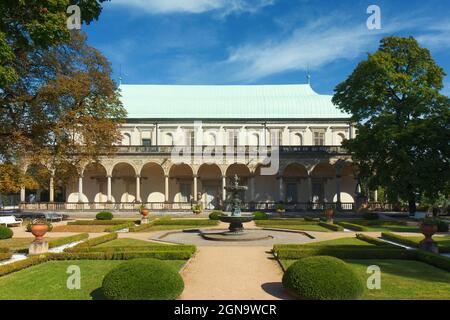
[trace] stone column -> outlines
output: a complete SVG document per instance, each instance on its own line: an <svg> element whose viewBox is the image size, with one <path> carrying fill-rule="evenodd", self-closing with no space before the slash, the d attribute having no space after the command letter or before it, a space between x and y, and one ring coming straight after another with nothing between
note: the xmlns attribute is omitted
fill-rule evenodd
<svg viewBox="0 0 450 320"><path fill-rule="evenodd" d="M374 202L378 202L378 190L375 190L374 193Z"/></svg>
<svg viewBox="0 0 450 320"><path fill-rule="evenodd" d="M165 177L165 202L169 202L169 177L167 174Z"/></svg>
<svg viewBox="0 0 450 320"><path fill-rule="evenodd" d="M336 175L336 193L337 197L336 202L337 209L339 210L341 205L341 177L340 175Z"/></svg>
<svg viewBox="0 0 450 320"><path fill-rule="evenodd" d="M278 177L279 181L279 201L284 201L283 183L283 177L281 176Z"/></svg>
<svg viewBox="0 0 450 320"><path fill-rule="evenodd" d="M136 178L136 202L140 203L142 202L141 198L140 185L140 175L137 175Z"/></svg>
<svg viewBox="0 0 450 320"><path fill-rule="evenodd" d="M49 202L52 203L54 202L54 177L55 176L51 175L49 185Z"/></svg>
<svg viewBox="0 0 450 320"><path fill-rule="evenodd" d="M255 179L254 175L251 175L250 178L250 202L255 202Z"/></svg>
<svg viewBox="0 0 450 320"><path fill-rule="evenodd" d="M226 189L225 191L226 183L226 177L224 174L222 177L222 199L224 203L226 200Z"/></svg>
<svg viewBox="0 0 450 320"><path fill-rule="evenodd" d="M112 183L112 178L109 174L107 177L107 202L110 203L112 202L112 187L111 189Z"/></svg>
<svg viewBox="0 0 450 320"><path fill-rule="evenodd" d="M82 201L83 189L83 177L84 176L80 175L78 181L78 202L84 202Z"/></svg>
<svg viewBox="0 0 450 320"><path fill-rule="evenodd" d="M307 181L308 186L309 202L312 202L313 200L312 184L312 180L310 176L308 176Z"/></svg>
<svg viewBox="0 0 450 320"><path fill-rule="evenodd" d="M193 178L193 184L194 192L193 190L194 196L193 194L194 201L197 201L198 199L198 194L197 196L198 191L198 187L197 183L198 179L197 180L197 175L194 175Z"/></svg>
<svg viewBox="0 0 450 320"><path fill-rule="evenodd" d="M21 187L20 192L20 202L22 203L26 202L26 191L25 187Z"/></svg>

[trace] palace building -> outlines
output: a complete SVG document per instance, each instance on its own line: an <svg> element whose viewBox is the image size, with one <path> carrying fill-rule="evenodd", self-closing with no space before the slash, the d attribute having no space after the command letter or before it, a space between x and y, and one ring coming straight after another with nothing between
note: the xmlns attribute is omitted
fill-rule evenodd
<svg viewBox="0 0 450 320"><path fill-rule="evenodd" d="M287 210L315 210L332 203L338 205L344 210L352 210L356 185L354 169L349 155L341 146L342 140L351 138L356 134L349 115L339 110L331 101L332 96L316 94L309 84L294 85L120 85L123 104L128 113L127 121L120 127L123 138L116 154L112 157L102 157L100 163L85 165L77 178L65 188L65 203L59 204L66 209L93 209L113 208L126 210L137 208L142 202L151 210L190 210L193 203L201 202L206 209L226 209L229 200L224 188L229 178L237 174L248 189L242 196L244 210L273 210L277 203L283 203ZM50 190L49 202L54 203L54 191Z"/></svg>

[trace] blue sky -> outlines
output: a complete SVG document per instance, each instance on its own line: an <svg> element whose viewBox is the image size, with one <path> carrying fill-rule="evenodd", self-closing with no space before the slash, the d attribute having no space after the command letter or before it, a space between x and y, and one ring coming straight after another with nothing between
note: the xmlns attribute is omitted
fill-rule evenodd
<svg viewBox="0 0 450 320"><path fill-rule="evenodd" d="M124 84L260 84L305 83L308 69L312 76L312 86L318 93L331 94L335 86L349 75L360 60L364 59L368 53L376 50L382 37L389 35L415 36L421 45L430 49L435 60L450 74L450 4L449 0L368 1L342 0L338 1L288 0L113 0L105 5L100 20L82 28L88 35L89 43L103 52L113 64L114 78L118 79L120 68ZM368 5L381 6L382 30L369 30L366 26ZM444 93L450 96L450 77L446 76Z"/></svg>

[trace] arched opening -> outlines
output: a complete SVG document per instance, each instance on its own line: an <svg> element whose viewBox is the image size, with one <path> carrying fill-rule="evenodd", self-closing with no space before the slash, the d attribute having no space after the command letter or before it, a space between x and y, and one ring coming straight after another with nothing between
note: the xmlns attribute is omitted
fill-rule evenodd
<svg viewBox="0 0 450 320"><path fill-rule="evenodd" d="M169 174L169 202L187 203L193 201L193 170L189 165L185 164L176 164L171 167Z"/></svg>
<svg viewBox="0 0 450 320"><path fill-rule="evenodd" d="M82 202L88 202L107 203L107 173L105 168L101 164L97 163L91 163L86 166L83 173L83 187Z"/></svg>
<svg viewBox="0 0 450 320"><path fill-rule="evenodd" d="M151 203L158 202L164 202L165 200L164 187L165 189L164 174L164 170L159 164L155 163L148 163L143 166L141 173L141 193L143 202Z"/></svg>
<svg viewBox="0 0 450 320"><path fill-rule="evenodd" d="M357 184L357 180L355 175L356 169L356 165L350 162L346 162L341 172L340 185L340 190L341 192L340 197L342 203L354 203L354 199L355 189ZM337 201L337 194L336 192L333 198L333 201Z"/></svg>
<svg viewBox="0 0 450 320"><path fill-rule="evenodd" d="M249 183L251 173L249 168L245 164L239 163L235 163L230 165L227 169L225 174L226 178L226 184L229 185L236 174L240 180L240 185L248 186L248 190L244 192L244 191L240 194L242 201L247 202L252 201L251 195L251 191ZM226 200L227 204L226 209L228 211L232 209L229 203L231 199L230 200L231 195L226 191Z"/></svg>
<svg viewBox="0 0 450 320"><path fill-rule="evenodd" d="M198 171L198 191L201 192L201 200L204 205L204 208L211 210L220 208L222 191L221 188L221 178L222 174L220 169L217 165L213 164L203 164Z"/></svg>
<svg viewBox="0 0 450 320"><path fill-rule="evenodd" d="M291 146L302 146L303 144L303 137L301 133L294 133L291 137Z"/></svg>
<svg viewBox="0 0 450 320"><path fill-rule="evenodd" d="M307 180L308 176L308 173L305 167L301 164L293 163L288 165L285 169L283 173L283 189L285 190L284 195L284 202L289 203L308 202L309 198L309 188Z"/></svg>
<svg viewBox="0 0 450 320"><path fill-rule="evenodd" d="M209 132L206 134L205 145L211 146L215 146L217 145L217 141L216 134L212 132Z"/></svg>
<svg viewBox="0 0 450 320"><path fill-rule="evenodd" d="M276 175L262 175L261 172L262 165L260 165L256 168L254 177L255 181L254 201L262 203L272 203L278 201L279 193L279 181ZM259 208L258 207L255 209L264 209L263 207Z"/></svg>
<svg viewBox="0 0 450 320"><path fill-rule="evenodd" d="M328 163L320 163L316 165L311 173L312 201L314 203L332 202L336 189L335 178L336 174L334 166Z"/></svg>
<svg viewBox="0 0 450 320"><path fill-rule="evenodd" d="M131 164L121 162L115 165L112 172L112 202L121 203L132 203L136 201L136 174L135 170Z"/></svg>
<svg viewBox="0 0 450 320"><path fill-rule="evenodd" d="M55 173L55 202L78 202L78 180L79 174L77 168L73 165L66 163L57 167Z"/></svg>
<svg viewBox="0 0 450 320"><path fill-rule="evenodd" d="M337 146L341 146L343 142L345 139L345 135L342 133L338 133L337 136L336 144Z"/></svg>
<svg viewBox="0 0 450 320"><path fill-rule="evenodd" d="M166 133L164 136L164 145L171 146L175 145L174 144L174 141L173 134L171 133Z"/></svg>

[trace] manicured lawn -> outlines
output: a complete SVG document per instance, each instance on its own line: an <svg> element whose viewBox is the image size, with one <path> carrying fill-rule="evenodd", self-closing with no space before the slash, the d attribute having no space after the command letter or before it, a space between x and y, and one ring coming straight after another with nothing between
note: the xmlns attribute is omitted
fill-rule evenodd
<svg viewBox="0 0 450 320"><path fill-rule="evenodd" d="M341 238L330 240L315 242L304 244L306 246L316 246L320 245L327 246L341 246L348 245L355 246L353 245L368 246L374 246L374 245L365 241L359 239L355 237L349 237L347 238Z"/></svg>
<svg viewBox="0 0 450 320"><path fill-rule="evenodd" d="M62 226L55 226L52 231L53 232L67 232L86 233L99 233L104 232L106 228L110 227L112 225L64 225Z"/></svg>
<svg viewBox="0 0 450 320"><path fill-rule="evenodd" d="M358 273L365 283L368 276L366 272L368 266L375 265L379 266L381 270L381 290L370 290L366 288L362 299L367 300L426 300L430 299L441 300L450 300L450 273L446 271L418 261L402 260L371 260L349 260L347 261L354 270ZM285 269L297 260L282 260L281 262Z"/></svg>
<svg viewBox="0 0 450 320"><path fill-rule="evenodd" d="M75 260L71 261L52 261L19 271L6 276L0 277L0 300L88 300L101 297L99 290L104 277L111 269L124 262L123 261L111 260L106 261L102 260ZM72 265L79 266L81 271L81 289L77 290L71 290L67 288L66 283L69 276L66 272L68 267ZM186 262L185 261L177 260L172 261L166 260L166 262L179 270Z"/></svg>
<svg viewBox="0 0 450 320"><path fill-rule="evenodd" d="M433 239L437 242L439 246L450 247L450 236L433 236ZM417 243L418 245L424 238L424 236L417 236L412 237L405 237Z"/></svg>
<svg viewBox="0 0 450 320"><path fill-rule="evenodd" d="M195 229L206 229L209 227L208 226L188 225L154 225L156 226L152 226L143 230L137 231L135 232L152 232L156 231L173 230Z"/></svg>
<svg viewBox="0 0 450 320"><path fill-rule="evenodd" d="M279 225L273 224L275 225L265 225L260 227L269 228L285 229L294 230L309 231L328 232L332 232L332 231L326 228L319 225L313 224L309 224L299 225L301 224L295 225Z"/></svg>
<svg viewBox="0 0 450 320"><path fill-rule="evenodd" d="M385 232L420 232L419 226L415 225L408 225L404 223L400 222L393 221L373 220L369 220L353 219L344 221L347 222L360 225L365 227L369 230L366 231Z"/></svg>
<svg viewBox="0 0 450 320"><path fill-rule="evenodd" d="M16 251L28 249L29 246L32 241L34 241L34 237L30 238L15 238L0 240L0 248L8 248L12 251ZM49 237L45 238L47 241L59 239L60 238L47 238Z"/></svg>
<svg viewBox="0 0 450 320"><path fill-rule="evenodd" d="M121 239L117 239L107 242L103 243L95 247L109 247L130 246L146 246L153 245L151 246L158 245L166 245L154 242L142 240L127 238L119 238Z"/></svg>

